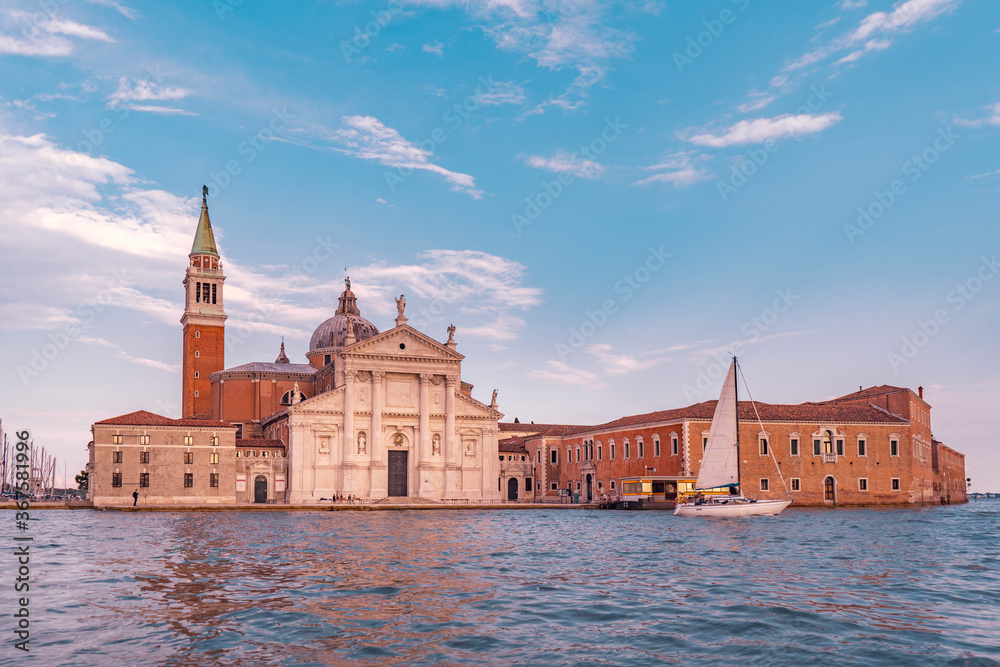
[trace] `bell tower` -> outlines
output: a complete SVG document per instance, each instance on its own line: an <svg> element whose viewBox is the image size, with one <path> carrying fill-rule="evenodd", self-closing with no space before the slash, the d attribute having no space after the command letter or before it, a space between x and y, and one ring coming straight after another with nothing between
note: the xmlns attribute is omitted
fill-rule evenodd
<svg viewBox="0 0 1000 667"><path fill-rule="evenodd" d="M223 308L223 286L225 278L216 245L208 211L207 201L208 187L203 185L203 202L196 232L183 284L185 289L185 309L180 322L183 328L182 418L210 418L212 411L211 384L209 376L213 373L224 369L224 323L227 318Z"/></svg>

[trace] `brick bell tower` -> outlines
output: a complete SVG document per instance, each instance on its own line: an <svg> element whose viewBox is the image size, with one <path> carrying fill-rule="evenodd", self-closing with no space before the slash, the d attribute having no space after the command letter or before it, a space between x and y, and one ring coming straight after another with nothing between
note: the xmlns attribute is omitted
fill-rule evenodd
<svg viewBox="0 0 1000 667"><path fill-rule="evenodd" d="M182 418L209 418L211 414L211 389L210 374L224 369L224 323L227 317L223 309L223 285L225 279L209 216L207 202L208 187L203 185L203 202L196 232L183 284L185 289L185 309L180 322L183 328Z"/></svg>

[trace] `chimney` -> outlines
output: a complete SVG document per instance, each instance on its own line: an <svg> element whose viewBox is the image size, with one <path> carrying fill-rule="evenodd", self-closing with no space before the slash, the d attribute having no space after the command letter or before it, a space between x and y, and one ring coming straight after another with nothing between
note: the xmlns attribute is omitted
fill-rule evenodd
<svg viewBox="0 0 1000 667"><path fill-rule="evenodd" d="M923 388L924 387L920 386L918 388L918 394L921 399L923 399Z"/></svg>

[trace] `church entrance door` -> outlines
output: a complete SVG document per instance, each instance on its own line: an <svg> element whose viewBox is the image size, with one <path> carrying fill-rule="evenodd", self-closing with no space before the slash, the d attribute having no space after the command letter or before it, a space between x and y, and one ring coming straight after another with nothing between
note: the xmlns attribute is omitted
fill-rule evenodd
<svg viewBox="0 0 1000 667"><path fill-rule="evenodd" d="M586 502L593 502L593 479L591 474L586 474Z"/></svg>
<svg viewBox="0 0 1000 667"><path fill-rule="evenodd" d="M518 498L518 480L515 478L510 478L508 482L508 501L516 501Z"/></svg>
<svg viewBox="0 0 1000 667"><path fill-rule="evenodd" d="M400 496L404 497L408 495L408 451L388 450L388 496Z"/></svg>
<svg viewBox="0 0 1000 667"><path fill-rule="evenodd" d="M257 475L254 481L254 503L267 503L267 481L266 477L262 475Z"/></svg>

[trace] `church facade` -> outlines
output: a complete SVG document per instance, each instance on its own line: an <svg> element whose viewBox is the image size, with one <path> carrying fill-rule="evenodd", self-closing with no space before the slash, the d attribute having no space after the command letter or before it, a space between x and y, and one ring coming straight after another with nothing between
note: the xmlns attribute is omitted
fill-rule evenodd
<svg viewBox="0 0 1000 667"><path fill-rule="evenodd" d="M407 325L404 296L398 297L395 326L383 332L362 316L348 277L335 314L317 327L310 340L306 364L291 364L282 344L275 362L252 362L225 368L224 273L208 213L205 196L184 280L185 306L182 316L182 417L178 421L143 411L94 424L89 468L97 504L132 504L131 490L142 487L157 504L246 503L322 503L341 495L372 501L499 501L498 421L504 416L497 409L495 392L489 405L472 397L473 385L463 381L454 325L449 327L443 343ZM127 468L110 467L124 459L121 444L129 438L146 445ZM203 457L191 451L192 433L212 432L211 447ZM159 465L153 477L138 461L174 462L178 465ZM135 429L155 423L160 437L149 438Z"/></svg>

